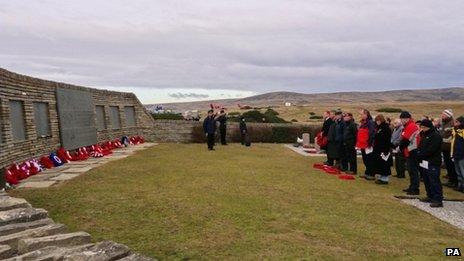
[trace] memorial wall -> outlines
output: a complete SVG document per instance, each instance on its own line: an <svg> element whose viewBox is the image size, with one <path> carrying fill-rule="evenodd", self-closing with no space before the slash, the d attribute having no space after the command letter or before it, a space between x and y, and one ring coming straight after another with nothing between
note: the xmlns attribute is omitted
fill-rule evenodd
<svg viewBox="0 0 464 261"><path fill-rule="evenodd" d="M104 141L127 136L141 135L146 136L153 132L154 121L134 94L95 89L39 79L14 73L0 68L0 168L7 166L15 161L19 162L30 158L42 156L62 147L70 150Z"/></svg>

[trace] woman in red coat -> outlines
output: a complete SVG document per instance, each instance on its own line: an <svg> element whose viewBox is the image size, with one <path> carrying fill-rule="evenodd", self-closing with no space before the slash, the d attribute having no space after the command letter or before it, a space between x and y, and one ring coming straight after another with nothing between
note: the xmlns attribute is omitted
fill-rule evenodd
<svg viewBox="0 0 464 261"><path fill-rule="evenodd" d="M356 147L361 149L363 162L366 168L364 177L368 180L375 180L375 167L373 153L373 143L375 135L375 124L369 111L364 108L361 112L361 120L359 130L358 128Z"/></svg>

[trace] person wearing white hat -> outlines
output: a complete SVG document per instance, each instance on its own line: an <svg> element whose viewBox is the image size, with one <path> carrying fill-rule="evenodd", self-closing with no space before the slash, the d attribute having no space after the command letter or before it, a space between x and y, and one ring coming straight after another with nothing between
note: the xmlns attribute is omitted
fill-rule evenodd
<svg viewBox="0 0 464 261"><path fill-rule="evenodd" d="M458 182L456 173L454 163L451 158L451 149L452 133L454 126L453 112L452 109L444 109L441 115L441 122L439 130L443 140L442 146L442 150L443 160L447 169L448 183L444 184L445 186L452 187L456 187Z"/></svg>

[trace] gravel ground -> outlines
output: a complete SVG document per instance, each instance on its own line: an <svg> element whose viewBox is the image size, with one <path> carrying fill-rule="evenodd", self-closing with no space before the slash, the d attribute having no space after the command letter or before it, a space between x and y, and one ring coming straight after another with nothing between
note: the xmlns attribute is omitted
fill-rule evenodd
<svg viewBox="0 0 464 261"><path fill-rule="evenodd" d="M444 201L444 208L431 208L428 203L421 202L417 199L401 199L405 203L414 206L434 216L439 219L448 223L454 226L464 230L464 202Z"/></svg>

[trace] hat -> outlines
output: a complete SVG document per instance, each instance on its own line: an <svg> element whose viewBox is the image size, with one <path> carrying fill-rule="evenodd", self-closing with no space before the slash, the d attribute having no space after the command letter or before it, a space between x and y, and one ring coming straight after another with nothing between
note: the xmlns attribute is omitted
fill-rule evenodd
<svg viewBox="0 0 464 261"><path fill-rule="evenodd" d="M442 112L450 118L453 117L453 113L452 109L446 109Z"/></svg>
<svg viewBox="0 0 464 261"><path fill-rule="evenodd" d="M425 119L421 121L420 126L429 127L427 128L432 128L434 127L433 122L427 119Z"/></svg>
<svg viewBox="0 0 464 261"><path fill-rule="evenodd" d="M456 119L456 120L460 122L462 126L463 124L464 126L464 116L461 116Z"/></svg>
<svg viewBox="0 0 464 261"><path fill-rule="evenodd" d="M401 112L400 117L402 119L410 118L412 117L410 113L406 111L402 111L404 112Z"/></svg>

